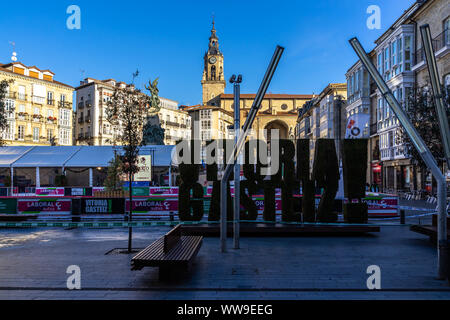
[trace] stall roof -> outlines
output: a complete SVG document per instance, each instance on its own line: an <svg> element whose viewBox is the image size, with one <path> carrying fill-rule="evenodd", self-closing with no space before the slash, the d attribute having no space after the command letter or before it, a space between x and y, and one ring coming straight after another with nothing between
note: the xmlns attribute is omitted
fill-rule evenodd
<svg viewBox="0 0 450 320"><path fill-rule="evenodd" d="M63 167L66 162L78 151L80 150L81 146L36 146L31 150L19 159L12 164L12 167L26 168L37 167Z"/></svg>
<svg viewBox="0 0 450 320"><path fill-rule="evenodd" d="M119 154L123 152L123 148L118 146L36 146L8 146L4 147L0 147L0 167L30 168L37 167L107 167L110 160L113 159L115 149ZM153 166L159 166L164 167L169 166L172 162L172 152L176 146L161 146L154 145L141 147L140 155L147 154L152 155Z"/></svg>
<svg viewBox="0 0 450 320"><path fill-rule="evenodd" d="M16 161L33 148L34 147L28 146L3 146L5 147L0 147L0 167L9 167Z"/></svg>

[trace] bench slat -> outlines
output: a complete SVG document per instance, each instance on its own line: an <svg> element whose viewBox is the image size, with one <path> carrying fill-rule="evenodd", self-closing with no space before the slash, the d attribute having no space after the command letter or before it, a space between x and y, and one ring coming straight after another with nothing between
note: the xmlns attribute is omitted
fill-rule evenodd
<svg viewBox="0 0 450 320"><path fill-rule="evenodd" d="M163 250L164 245L163 238L159 239L139 253L132 259L132 262L137 263L145 263L149 261L180 262L187 261L191 260L198 246L201 244L203 237L193 236L182 236L180 241L169 253L165 254Z"/></svg>

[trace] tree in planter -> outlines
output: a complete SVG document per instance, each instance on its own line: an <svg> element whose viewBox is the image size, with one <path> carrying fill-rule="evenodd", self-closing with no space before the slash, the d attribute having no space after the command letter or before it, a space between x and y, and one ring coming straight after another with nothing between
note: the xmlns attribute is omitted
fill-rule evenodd
<svg viewBox="0 0 450 320"><path fill-rule="evenodd" d="M105 180L105 187L107 191L114 191L121 190L122 184L121 178L123 170L122 172L122 165L123 165L121 157L118 155L116 153L113 159L109 161L109 165L107 169L107 176Z"/></svg>
<svg viewBox="0 0 450 320"><path fill-rule="evenodd" d="M435 102L433 97L433 93L425 87L417 90L407 97L405 107L407 115L418 132L428 147L441 168L444 166L445 159L438 118L437 118ZM399 136L402 140L406 148L406 152L410 155L415 170L416 167L420 168L422 176L420 188L418 188L423 190L425 188L424 184L425 172L427 172L427 167L412 143L409 137L402 129ZM447 119L450 120L450 85L442 88L444 104L447 106ZM413 178L415 189L417 189L416 173L414 173Z"/></svg>
<svg viewBox="0 0 450 320"><path fill-rule="evenodd" d="M8 112L14 112L14 110L7 110L7 106L5 101L5 97L6 99L8 93L8 89L11 83L15 82L11 80L3 80L1 81L0 82L0 132L4 132L8 127L8 125L7 116ZM4 145L4 141L3 140L2 135L0 135L0 146Z"/></svg>
<svg viewBox="0 0 450 320"><path fill-rule="evenodd" d="M151 97L144 94L133 86L128 86L124 88L116 88L106 108L107 120L115 129L113 141L115 145L123 145L122 165L121 168L123 173L127 175L129 179L129 204L130 202L129 220L131 223L132 219L133 189L132 188L134 174L139 170L137 163L140 147L145 144L143 137L143 127L148 115L154 114L158 112L160 108L159 101L155 96L157 93L156 82L149 81L149 86L145 88L151 92ZM132 248L132 229L130 226L129 231L128 251L131 252Z"/></svg>

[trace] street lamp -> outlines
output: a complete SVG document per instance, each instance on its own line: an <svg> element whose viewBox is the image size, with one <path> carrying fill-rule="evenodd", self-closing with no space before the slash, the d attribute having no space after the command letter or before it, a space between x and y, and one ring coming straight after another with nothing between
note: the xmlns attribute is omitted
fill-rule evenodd
<svg viewBox="0 0 450 320"><path fill-rule="evenodd" d="M239 231L240 207L240 165L238 157L239 157L239 150L237 155L235 155L234 162L234 210L233 237L234 249L239 249L239 237L240 229ZM240 128L240 83L242 83L242 75L233 75L230 79L230 83L233 84L234 90L234 121L235 143L237 146L239 134Z"/></svg>

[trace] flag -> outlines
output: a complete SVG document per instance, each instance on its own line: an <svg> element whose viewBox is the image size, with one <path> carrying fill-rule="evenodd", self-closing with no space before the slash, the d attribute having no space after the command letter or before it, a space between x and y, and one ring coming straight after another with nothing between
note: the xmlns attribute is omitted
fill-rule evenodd
<svg viewBox="0 0 450 320"><path fill-rule="evenodd" d="M348 122L346 130L345 138L348 139L352 139L363 138L364 136L364 129L369 127L370 114L360 113L358 113L353 115L348 118Z"/></svg>

